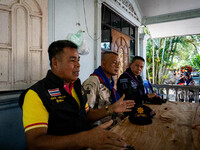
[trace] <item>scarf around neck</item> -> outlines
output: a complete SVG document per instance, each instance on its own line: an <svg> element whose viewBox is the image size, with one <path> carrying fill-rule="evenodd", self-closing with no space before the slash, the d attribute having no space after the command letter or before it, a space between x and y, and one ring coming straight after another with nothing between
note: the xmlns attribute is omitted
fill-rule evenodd
<svg viewBox="0 0 200 150"><path fill-rule="evenodd" d="M111 96L112 100L111 104L112 104L117 101L120 97L118 93L114 88L114 81L112 77L111 76L111 81L110 83L110 79L106 76L101 67L100 65L98 68L94 70L94 72L89 76L97 76L102 84L104 84L111 92Z"/></svg>

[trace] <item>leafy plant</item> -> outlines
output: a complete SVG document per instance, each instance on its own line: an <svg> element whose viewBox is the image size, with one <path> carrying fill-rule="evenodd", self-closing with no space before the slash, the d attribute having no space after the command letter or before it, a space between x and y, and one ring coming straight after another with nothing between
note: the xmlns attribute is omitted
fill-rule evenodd
<svg viewBox="0 0 200 150"><path fill-rule="evenodd" d="M152 81L153 79L155 84L163 84L167 78L168 76L169 70L176 70L180 69L181 66L190 65L195 69L199 69L200 71L200 55L198 51L199 51L200 45L200 35L192 35L190 36L171 37L156 39L148 39L147 41L146 54L146 60L147 78ZM143 31L148 34L147 30Z"/></svg>

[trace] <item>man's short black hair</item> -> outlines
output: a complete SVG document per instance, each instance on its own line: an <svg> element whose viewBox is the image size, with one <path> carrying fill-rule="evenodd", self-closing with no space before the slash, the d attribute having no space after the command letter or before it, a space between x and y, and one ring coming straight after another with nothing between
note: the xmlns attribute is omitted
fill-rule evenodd
<svg viewBox="0 0 200 150"><path fill-rule="evenodd" d="M144 62L145 62L144 58L140 56L135 56L132 61L133 64L136 60L140 60Z"/></svg>
<svg viewBox="0 0 200 150"><path fill-rule="evenodd" d="M103 52L101 56L101 60L103 60L106 55L109 54L113 54L117 56L118 56L118 53L117 53L113 51L106 51L104 52Z"/></svg>
<svg viewBox="0 0 200 150"><path fill-rule="evenodd" d="M68 40L60 40L56 41L50 44L49 48L48 49L49 58L50 62L50 65L53 63L51 62L53 57L54 57L64 51L62 50L67 47L76 49L78 48L77 45L72 42Z"/></svg>

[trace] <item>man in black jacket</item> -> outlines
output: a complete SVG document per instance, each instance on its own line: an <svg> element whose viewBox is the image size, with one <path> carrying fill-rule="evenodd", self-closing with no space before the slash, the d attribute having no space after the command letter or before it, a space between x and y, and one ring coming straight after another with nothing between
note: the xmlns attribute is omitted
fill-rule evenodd
<svg viewBox="0 0 200 150"><path fill-rule="evenodd" d="M127 108L126 102L121 98L109 108L93 109L89 109L87 102L86 93L82 87L79 79L78 79L80 67L79 56L76 45L68 40L53 41L48 50L51 69L48 71L47 76L22 93L20 97L19 103L23 110L23 121L28 149L79 149L83 149L88 147L94 149L121 149L126 147L127 145L122 136L104 129L108 128L111 125L113 121L107 122L95 128L91 129L89 122L93 122L113 113L119 113L131 110Z"/></svg>
<svg viewBox="0 0 200 150"><path fill-rule="evenodd" d="M160 97L155 93L145 94L142 77L140 75L144 67L145 61L142 57L138 56L135 56L130 64L130 66L119 78L117 82L117 90L121 97L124 93L125 95L125 99L131 99L135 100L136 105L139 104L144 104L149 99L151 99L156 96L156 97Z"/></svg>

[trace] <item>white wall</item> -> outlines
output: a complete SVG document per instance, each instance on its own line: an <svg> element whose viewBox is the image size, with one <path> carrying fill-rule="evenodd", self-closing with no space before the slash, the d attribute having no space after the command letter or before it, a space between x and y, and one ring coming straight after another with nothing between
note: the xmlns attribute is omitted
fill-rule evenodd
<svg viewBox="0 0 200 150"><path fill-rule="evenodd" d="M100 45L101 41L101 5L103 2L110 6L114 10L127 20L136 25L136 26L140 26L141 23L128 13L119 4L119 3L113 0L48 0L48 22L49 44L56 40L60 40L65 39L69 33L75 33L80 30L85 30L84 36L91 52L87 55L81 55L80 63L81 65L80 73L79 77L82 82L100 65L101 51ZM135 32L137 33L136 38L136 54L140 54L139 49L139 32ZM134 7L137 7L134 2ZM85 15L84 12L84 5L85 7ZM87 26L85 25L87 21ZM141 18L138 19L141 20Z"/></svg>
<svg viewBox="0 0 200 150"><path fill-rule="evenodd" d="M75 33L81 30L85 31L84 36L90 50L90 53L86 55L80 55L80 64L81 64L79 77L82 81L83 82L94 70L94 46L94 41L92 38L94 38L94 24L95 26L94 17L95 12L94 7L94 0L85 0L85 8L86 16L84 14L83 0L49 0L48 6L49 22L49 44L56 40L60 40L65 39L69 33ZM86 29L85 18L86 17L88 31L88 33ZM91 34L92 39L91 37L87 34Z"/></svg>

